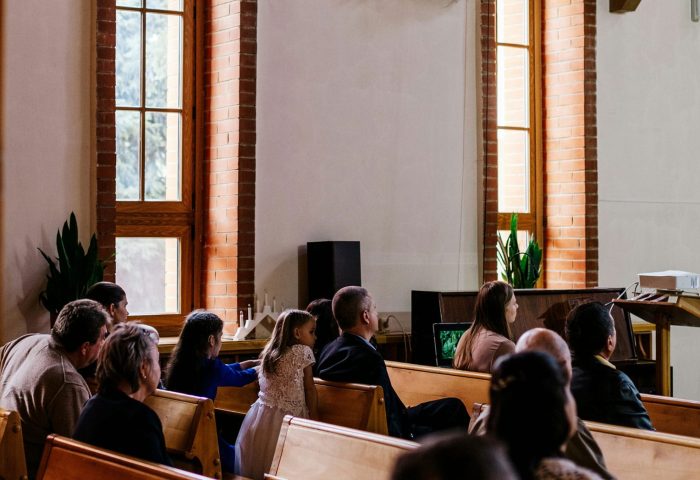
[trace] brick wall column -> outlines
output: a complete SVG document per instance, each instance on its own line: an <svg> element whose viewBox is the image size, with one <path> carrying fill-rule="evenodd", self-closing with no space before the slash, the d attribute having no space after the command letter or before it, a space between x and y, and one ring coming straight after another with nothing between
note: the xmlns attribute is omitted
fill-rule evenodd
<svg viewBox="0 0 700 480"><path fill-rule="evenodd" d="M482 121L484 209L483 250L483 281L497 280L497 268L496 253L498 222L498 160L497 127L496 66L496 16L496 9L495 0L481 0L481 43Z"/></svg>
<svg viewBox="0 0 700 480"><path fill-rule="evenodd" d="M218 314L225 322L225 331L233 333L238 317L238 311L253 303L254 284L255 204L255 154L256 132L255 108L256 94L257 0L209 0L205 22L205 113L204 208L204 233L202 265L202 305Z"/></svg>
<svg viewBox="0 0 700 480"><path fill-rule="evenodd" d="M97 208L96 213L99 250L99 259L111 259L105 268L104 281L114 281L115 269L114 259L115 245L116 195L116 137L115 114L115 64L116 42L116 17L115 0L97 0L96 16L96 142Z"/></svg>
<svg viewBox="0 0 700 480"><path fill-rule="evenodd" d="M544 0L543 46L544 84L545 194L545 283L548 288L579 288L597 286L598 277L597 176L596 97L595 38L595 0Z"/></svg>

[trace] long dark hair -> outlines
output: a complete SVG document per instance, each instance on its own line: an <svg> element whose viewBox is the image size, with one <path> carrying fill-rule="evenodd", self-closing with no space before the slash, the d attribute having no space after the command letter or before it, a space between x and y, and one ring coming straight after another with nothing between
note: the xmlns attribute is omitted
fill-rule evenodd
<svg viewBox="0 0 700 480"><path fill-rule="evenodd" d="M512 335L506 318L505 311L506 306L514 296L513 288L507 283L500 281L492 281L484 284L479 291L477 295L474 311L474 320L472 325L464 334L464 349L460 349L459 353L465 355L464 359L459 359L455 358L455 363L467 365L471 362L471 349L474 339L481 329L489 330L494 332L507 338L512 339Z"/></svg>
<svg viewBox="0 0 700 480"><path fill-rule="evenodd" d="M339 328L332 311L332 301L328 299L318 299L313 301L307 306L306 311L312 314L316 319L316 335L317 339L314 348L314 352L318 358L324 346L339 337Z"/></svg>
<svg viewBox="0 0 700 480"><path fill-rule="evenodd" d="M567 384L562 370L551 355L541 352L524 352L505 357L502 361L498 362L492 376L490 388L491 407L487 425L488 432L506 445L509 457L522 479L528 480L533 478L533 472L543 458L561 456L561 447L568 439L571 427L566 410L567 401L573 401L567 392Z"/></svg>
<svg viewBox="0 0 700 480"><path fill-rule="evenodd" d="M278 361L290 346L293 345L295 340L293 334L294 329L303 325L309 321L313 321L314 317L309 313L302 310L288 309L281 313L278 318L274 328L270 339L263 350L260 355L263 371L269 374L274 373Z"/></svg>
<svg viewBox="0 0 700 480"><path fill-rule="evenodd" d="M223 329L223 322L216 314L202 310L195 310L188 315L176 346L166 367L165 382L167 389L189 394L201 395L205 382L203 372L209 349L209 338L212 334L216 339Z"/></svg>
<svg viewBox="0 0 700 480"><path fill-rule="evenodd" d="M93 284L86 292L85 297L86 298L99 302L109 311L110 306L113 305L117 306L126 296L125 292L122 287L114 283L104 281Z"/></svg>

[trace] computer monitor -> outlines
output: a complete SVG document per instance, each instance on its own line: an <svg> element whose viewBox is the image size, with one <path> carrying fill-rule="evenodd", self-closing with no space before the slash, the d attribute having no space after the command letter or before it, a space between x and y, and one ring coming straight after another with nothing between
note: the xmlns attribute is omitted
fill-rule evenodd
<svg viewBox="0 0 700 480"><path fill-rule="evenodd" d="M436 366L451 367L457 345L463 333L471 326L471 322L465 323L433 323L434 342L436 359Z"/></svg>

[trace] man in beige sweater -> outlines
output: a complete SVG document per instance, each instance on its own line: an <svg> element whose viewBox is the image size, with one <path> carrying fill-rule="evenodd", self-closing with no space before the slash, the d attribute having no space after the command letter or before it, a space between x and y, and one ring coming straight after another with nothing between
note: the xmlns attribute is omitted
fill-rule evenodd
<svg viewBox="0 0 700 480"><path fill-rule="evenodd" d="M53 433L70 437L83 406L90 396L89 387L77 370L95 361L107 333L108 315L100 304L91 300L78 300L68 304L62 309L50 334L28 334L6 344L0 350L0 407L18 412L21 417L27 466L30 478L35 478L41 457L46 436Z"/></svg>

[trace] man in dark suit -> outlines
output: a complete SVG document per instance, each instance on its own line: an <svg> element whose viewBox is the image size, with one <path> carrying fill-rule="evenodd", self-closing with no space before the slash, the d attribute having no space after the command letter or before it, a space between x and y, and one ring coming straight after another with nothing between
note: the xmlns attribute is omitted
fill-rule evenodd
<svg viewBox="0 0 700 480"><path fill-rule="evenodd" d="M410 408L406 408L392 387L382 355L368 342L378 329L378 317L376 304L368 291L361 287L350 286L339 290L334 297L332 305L334 315L342 332L341 336L326 346L321 353L316 366L317 375L324 380L378 385L383 387L389 434L396 437L413 438L435 431L456 428L466 429L469 422L469 416L462 402L454 397L428 402Z"/></svg>
<svg viewBox="0 0 700 480"><path fill-rule="evenodd" d="M576 401L579 417L585 420L593 421L649 430L653 430L652 424L636 387L630 378L624 373L619 371L609 360L616 346L616 333L613 320L608 309L600 302L590 302L579 305L568 314L566 322L566 333L573 358L573 376L571 384L571 391Z"/></svg>

